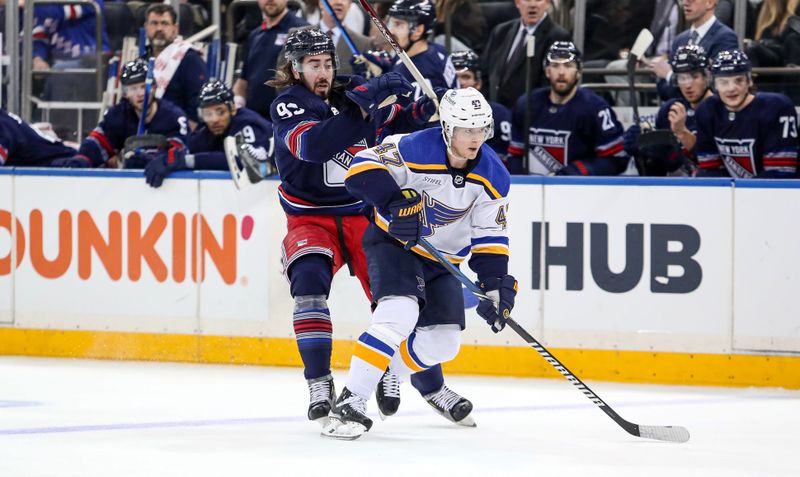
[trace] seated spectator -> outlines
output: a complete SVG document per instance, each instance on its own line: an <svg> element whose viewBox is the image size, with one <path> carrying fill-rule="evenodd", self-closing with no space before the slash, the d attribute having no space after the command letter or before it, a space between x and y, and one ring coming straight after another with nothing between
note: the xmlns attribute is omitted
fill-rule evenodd
<svg viewBox="0 0 800 477"><path fill-rule="evenodd" d="M701 102L712 95L708 73L708 60L703 49L698 45L686 45L679 48L676 54L672 59L671 64L681 94L681 98L673 98L662 104L656 116L655 131L651 134L644 132L650 139L640 146L642 130L639 124L633 124L625 133L625 149L628 154L636 158L637 167L641 176L693 175L696 165L695 149L697 128L696 111ZM670 131L669 135L662 133Z"/></svg>
<svg viewBox="0 0 800 477"><path fill-rule="evenodd" d="M626 169L629 159L623 148L623 129L614 112L604 100L591 90L578 86L581 76L581 54L572 42L555 42L547 51L544 61L546 76L550 82L550 87L538 89L527 96L521 96L512 110L512 138L509 147L508 167L511 174L564 175L617 175ZM530 121L527 126L525 116L526 102L528 102ZM526 151L526 138L529 138Z"/></svg>
<svg viewBox="0 0 800 477"><path fill-rule="evenodd" d="M746 52L755 67L776 67L792 65L800 65L800 18L798 10L800 6L800 0L764 0L759 13L754 40L745 40ZM796 76L791 81L797 81Z"/></svg>
<svg viewBox="0 0 800 477"><path fill-rule="evenodd" d="M670 57L674 56L679 47L689 44L696 44L702 46L709 57L715 57L720 51L738 49L738 39L735 32L717 20L714 14L714 10L717 4L717 0L683 0L682 5L687 22L691 24L690 28L679 35L672 44ZM663 101L680 95L679 90L672 84L672 70L667 60L663 58L655 58L649 63L659 79L657 84L659 95Z"/></svg>
<svg viewBox="0 0 800 477"><path fill-rule="evenodd" d="M339 15L344 26L350 30L365 36L370 34L370 19L361 6L351 1L349 7L345 10L343 15ZM302 5L302 16L310 25L318 25L322 20L322 14L325 10L324 6L320 0L303 0ZM334 2L330 2L332 7Z"/></svg>
<svg viewBox="0 0 800 477"><path fill-rule="evenodd" d="M698 176L745 178L794 178L797 170L798 147L797 114L791 100L783 94L762 92L752 93L751 62L741 50L721 51L714 59L710 67L714 88L717 94L704 101L699 107L696 114L697 130L696 150L699 164Z"/></svg>
<svg viewBox="0 0 800 477"><path fill-rule="evenodd" d="M160 187L163 181L172 171L189 169L200 170L229 170L224 148L224 140L229 136L240 137L249 157L254 159L261 166L260 177L274 173L273 144L273 132L271 123L253 111L246 108L235 109L233 92L222 81L213 80L203 85L199 95L200 113L203 125L193 132L189 139L189 153L171 162L168 157L157 158L148 163L145 169L146 180L152 187ZM245 167L239 163L239 168Z"/></svg>
<svg viewBox="0 0 800 477"><path fill-rule="evenodd" d="M51 165L57 167L116 167L118 160L117 155L121 153L123 168L143 168L150 160L160 157L167 157L172 161L186 153L185 146L188 129L187 120L182 110L167 100L155 98L155 92L151 90L149 98L145 101L146 89L145 82L148 70L148 63L140 58L125 64L120 79L123 90L123 99L116 105L109 109L97 126L81 144L77 155L73 158L54 160ZM130 146L130 140L137 137L140 121L144 114L144 133L152 142L150 147Z"/></svg>
<svg viewBox="0 0 800 477"><path fill-rule="evenodd" d="M20 166L43 167L49 166L54 159L70 158L78 152L74 149L67 146L59 140L44 134L30 125L21 120L18 116L9 113L3 109L0 109L0 166Z"/></svg>
<svg viewBox="0 0 800 477"><path fill-rule="evenodd" d="M491 53L483 57L483 82L487 99L500 103L509 108L513 107L518 98L525 92L525 66L527 37L532 35L535 39L534 58L543 58L546 52L555 41L568 41L572 37L567 31L556 24L548 15L548 11L551 7L551 0L514 0L521 17L497 25L490 34L485 50ZM531 69L531 84L535 86L547 84L541 60L534 60Z"/></svg>
<svg viewBox="0 0 800 477"><path fill-rule="evenodd" d="M189 120L189 124L192 130L197 126L198 94L206 76L206 65L200 54L190 43L186 42L178 35L179 27L176 12L172 6L165 4L152 4L146 9L144 24L148 45L146 56L156 58L154 73L154 80L158 87L156 94L156 98L165 98L183 110Z"/></svg>
<svg viewBox="0 0 800 477"><path fill-rule="evenodd" d="M436 15L437 23L434 29L434 36L446 34L445 25L448 18L451 22L451 37L460 41L464 46L480 55L483 51L488 33L488 25L476 0L437 0L436 5Z"/></svg>
<svg viewBox="0 0 800 477"><path fill-rule="evenodd" d="M268 119L270 106L276 95L276 90L264 83L273 78L279 62L279 58L290 29L307 25L306 21L290 13L287 7L287 0L258 0L258 5L261 10L263 20L262 25L251 32L246 45L242 70L240 77L233 86L236 106L242 107L246 106Z"/></svg>

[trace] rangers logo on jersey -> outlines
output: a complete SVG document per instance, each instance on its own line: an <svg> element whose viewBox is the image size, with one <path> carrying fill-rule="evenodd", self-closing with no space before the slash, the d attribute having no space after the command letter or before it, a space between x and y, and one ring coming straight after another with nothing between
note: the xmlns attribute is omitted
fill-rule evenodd
<svg viewBox="0 0 800 477"><path fill-rule="evenodd" d="M754 177L756 168L754 152L754 145L755 139L733 139L714 137L719 152L723 162L732 177L745 178L750 178Z"/></svg>
<svg viewBox="0 0 800 477"><path fill-rule="evenodd" d="M551 172L557 172L566 165L568 154L568 147L571 131L531 128L530 138L531 150L530 154Z"/></svg>
<svg viewBox="0 0 800 477"><path fill-rule="evenodd" d="M344 184L344 177L355 155L369 146L365 138L355 144L336 154L325 164L324 175L325 184L330 187L342 187Z"/></svg>

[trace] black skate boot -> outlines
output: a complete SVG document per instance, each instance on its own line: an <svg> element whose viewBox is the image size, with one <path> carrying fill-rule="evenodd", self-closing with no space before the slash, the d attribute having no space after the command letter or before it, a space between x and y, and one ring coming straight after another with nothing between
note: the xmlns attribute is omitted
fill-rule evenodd
<svg viewBox="0 0 800 477"><path fill-rule="evenodd" d="M377 386L376 393L376 400L378 405L379 415L383 421L389 416L394 415L398 410L400 403L400 381L398 376L391 373L387 370L382 377Z"/></svg>
<svg viewBox="0 0 800 477"><path fill-rule="evenodd" d="M470 414L474 406L470 401L449 389L445 384L441 389L424 397L429 404L441 415L451 421L459 425L470 427L476 427L476 423Z"/></svg>
<svg viewBox="0 0 800 477"><path fill-rule="evenodd" d="M331 410L330 415L330 422L323 429L321 436L343 440L353 440L358 438L370 429L373 421L366 416L366 407L367 401L360 396L352 393L345 387Z"/></svg>
<svg viewBox="0 0 800 477"><path fill-rule="evenodd" d="M328 422L328 415L336 399L335 390L332 376L330 374L325 376L308 380L307 381L309 387L310 397L310 402L307 415L309 420L315 421L324 427Z"/></svg>

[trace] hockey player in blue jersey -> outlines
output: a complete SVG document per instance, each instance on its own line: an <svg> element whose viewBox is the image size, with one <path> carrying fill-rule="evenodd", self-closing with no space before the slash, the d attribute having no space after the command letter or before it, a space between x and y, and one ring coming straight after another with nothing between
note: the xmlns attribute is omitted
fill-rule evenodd
<svg viewBox="0 0 800 477"><path fill-rule="evenodd" d="M48 167L54 159L69 159L78 152L74 149L64 144L59 140L43 134L17 116L0 108L0 166L15 166Z"/></svg>
<svg viewBox="0 0 800 477"><path fill-rule="evenodd" d="M417 243L422 236L454 263L460 263L470 254L469 266L477 273L480 288L496 301L482 301L477 311L497 332L501 330L514 305L517 282L508 272L507 210L510 176L500 159L485 142L493 133L492 111L483 96L473 88L448 91L441 101L439 111L441 128L432 128L406 135L394 135L385 139L382 144L356 154L346 178L347 189L373 208L372 221L363 240L369 267L374 307L371 326L358 338L345 387L330 414L330 423L323 429L322 436L340 439L356 439L371 428L372 422L366 415L366 403L387 367L394 374L405 376L453 359L459 351L461 331L466 327L461 283ZM456 422L473 406L443 386L427 398L438 412Z"/></svg>
<svg viewBox="0 0 800 477"><path fill-rule="evenodd" d="M699 165L698 176L716 176L740 178L793 178L796 174L798 150L797 115L791 100L783 94L762 92L752 93L751 64L747 56L738 49L719 52L710 65L711 75L716 94L702 103L697 110L696 119L698 128L696 149Z"/></svg>
<svg viewBox="0 0 800 477"><path fill-rule="evenodd" d="M259 179L274 173L273 142L272 124L255 112L246 108L235 109L233 91L220 81L213 80L202 85L199 95L199 110L198 115L205 123L192 133L188 141L188 153L169 162L169 157L159 157L149 162L145 168L145 176L148 184L158 188L172 171L187 169L202 170L225 170L229 168L224 149L224 139L229 136L239 137L248 160L254 165Z"/></svg>
<svg viewBox="0 0 800 477"><path fill-rule="evenodd" d="M481 80L481 65L480 58L473 51L461 51L453 53L450 57L452 63L455 69L460 88L465 88L472 87L480 91L482 87ZM489 101L493 116L495 130L492 138L486 142L498 155L505 163L508 152L508 148L511 137L511 113L504 105L495 102Z"/></svg>
<svg viewBox="0 0 800 477"><path fill-rule="evenodd" d="M457 87L457 82L455 70L444 47L428 41L428 35L432 32L436 19L436 13L435 6L432 0L396 0L388 12L389 19L387 27L397 40L399 45L403 48L422 75L430 84L432 88L448 89ZM415 99L422 95L422 90L406 66L396 57L391 71L397 72L415 85Z"/></svg>
<svg viewBox="0 0 800 477"><path fill-rule="evenodd" d="M287 234L283 241L283 262L295 305L293 323L310 395L308 418L324 424L335 397L335 391L330 370L332 325L327 303L333 275L344 265L359 279L369 299L369 279L361 239L369 223L362 214L363 202L350 194L344 186L345 175L355 153L376 144L376 139L385 129L402 130L414 124L419 128L437 111L426 97L404 108L391 99L412 93L412 86L398 74L388 73L365 82L360 76L335 76L337 61L333 41L316 27L306 27L292 32L287 39L285 48L286 64L279 69L270 85L282 91L271 106L275 143L275 160L282 180L277 192L287 217ZM399 385L388 376L379 393L385 399L378 404L390 414L399 402ZM413 384L422 393L443 383L441 368L435 368Z"/></svg>
<svg viewBox="0 0 800 477"><path fill-rule="evenodd" d="M147 76L148 64L144 59L137 59L125 64L120 80L123 87L124 98L116 105L107 110L99 124L80 145L79 152L74 158L54 160L52 166L73 167L97 167L102 166L113 167L121 159L125 168L143 168L151 159L163 157L173 161L185 154L185 146L188 129L187 119L182 110L165 100L156 100L152 91L145 117L145 133L153 140L160 139L159 144L152 143L150 147L125 148L126 142L136 135L145 100L145 81Z"/></svg>
<svg viewBox="0 0 800 477"><path fill-rule="evenodd" d="M642 128L637 124L632 125L625 133L625 149L628 154L636 157L640 175L654 176L675 175L692 175L696 167L695 149L697 126L695 112L702 101L712 95L708 70L709 62L703 48L698 45L684 45L677 50L671 61L671 66L682 97L669 99L660 108L657 114L655 124L655 136L645 135L641 141ZM663 134L668 131L672 134Z"/></svg>
<svg viewBox="0 0 800 477"><path fill-rule="evenodd" d="M528 156L528 171L524 170L523 161L525 138L525 95L520 97L512 110L512 133L508 162L511 174L564 175L617 175L626 169L629 159L623 148L623 129L608 103L592 91L578 86L581 74L581 54L572 42L559 41L552 44L544 57L545 73L551 87L534 90L530 95L530 115Z"/></svg>

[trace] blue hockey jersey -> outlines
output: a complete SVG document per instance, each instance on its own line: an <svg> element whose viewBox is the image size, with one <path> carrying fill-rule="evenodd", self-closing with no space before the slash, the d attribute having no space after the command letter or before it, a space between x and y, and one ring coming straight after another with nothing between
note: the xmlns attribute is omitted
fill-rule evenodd
<svg viewBox="0 0 800 477"><path fill-rule="evenodd" d="M282 206L287 213L295 215L357 215L363 207L363 203L351 195L345 188L344 179L353 157L358 152L375 144L378 137L389 131L408 131L415 121L415 102L402 107L397 103L391 106L381 125L370 119L365 120L359 107L345 96L344 92L365 83L361 76L337 76L328 103L300 83L283 90L272 104L271 111L275 140L275 160L282 182L279 193Z"/></svg>
<svg viewBox="0 0 800 477"><path fill-rule="evenodd" d="M441 128L431 128L406 135L394 135L387 138L378 146L359 152L354 158L346 179L348 189L374 208L372 219L377 227L387 233L391 217L386 209L390 202L401 195L400 189L412 188L422 196L424 207L422 214L423 227L422 236L454 263L460 263L471 253L470 266L477 273L480 280L490 277L503 276L507 273L508 251L507 219L510 176L503 163L488 145L482 145L478 157L470 161L466 169L454 169L449 165ZM428 259L435 259L419 245L410 250Z"/></svg>
<svg viewBox="0 0 800 477"><path fill-rule="evenodd" d="M798 148L797 115L791 100L783 94L771 93L756 93L752 102L738 113L730 112L716 95L707 99L698 107L696 115L698 129L696 149L699 165L698 175L713 176L730 176L736 178L764 177L785 178L794 177L797 166Z"/></svg>
<svg viewBox="0 0 800 477"><path fill-rule="evenodd" d="M41 5L34 7L33 46L33 56L42 58L49 61L76 59L86 55L95 55L96 37L96 26L95 11L92 7L77 5ZM102 18L102 47L104 52L110 52L110 46L106 31L105 19ZM102 12L104 0L96 0Z"/></svg>
<svg viewBox="0 0 800 477"><path fill-rule="evenodd" d="M55 159L75 156L76 150L65 145L60 141L44 135L23 121L17 116L0 109L0 166L19 166L46 167Z"/></svg>
<svg viewBox="0 0 800 477"><path fill-rule="evenodd" d="M539 175L559 174L582 175L616 175L625 170L629 161L623 147L623 129L614 112L606 101L590 90L578 87L575 96L563 105L552 104L549 97L550 88L540 88L530 94L530 118L528 162L528 172ZM522 162L524 137L525 95L517 100L512 112L512 135L509 147L509 170L516 174L523 173Z"/></svg>
<svg viewBox="0 0 800 477"><path fill-rule="evenodd" d="M80 145L79 154L89 159L94 167L102 165L124 148L125 141L128 137L137 135L139 118L134 108L124 97L118 104L107 110L103 118L97 126ZM160 134L165 136L173 147L185 147L188 130L187 120L182 110L166 100L158 100L156 113L149 123L145 123L145 134Z"/></svg>
<svg viewBox="0 0 800 477"><path fill-rule="evenodd" d="M245 142L251 144L255 147L264 149L267 153L268 160L272 161L274 152L273 130L272 124L257 113L247 108L241 108L236 112L224 134L217 136L212 133L205 124L201 126L190 136L188 146L189 152L194 155L195 164L193 169L200 170L229 170L224 150L224 139L229 136L241 136Z"/></svg>
<svg viewBox="0 0 800 477"><path fill-rule="evenodd" d="M434 88L454 89L458 87L456 72L447 52L443 46L433 43L429 43L427 50L417 54L410 58L413 63L422 75L429 83ZM400 74L410 82L415 88L414 99L417 99L424 94L413 76L405 65L396 56L392 71Z"/></svg>
<svg viewBox="0 0 800 477"><path fill-rule="evenodd" d="M500 103L490 101L489 104L492 110L494 125L494 135L487 143L497 154L501 159L505 160L508 153L508 149L511 139L511 123L512 119L510 110Z"/></svg>

